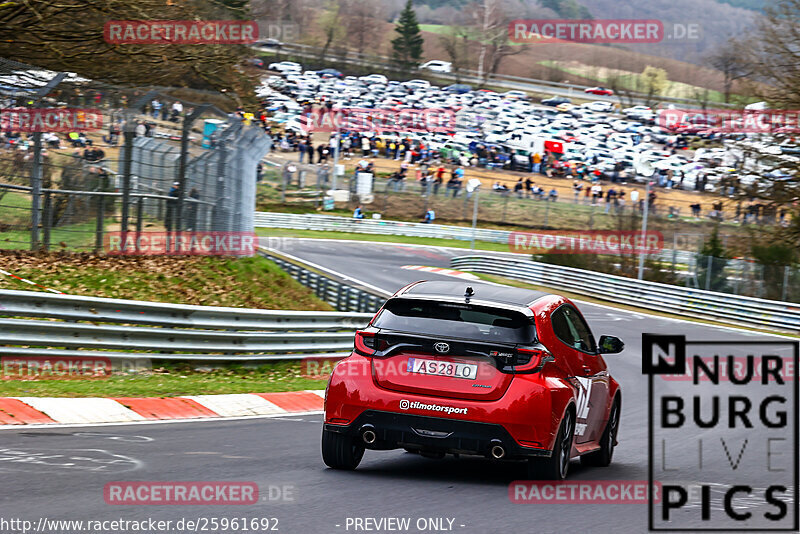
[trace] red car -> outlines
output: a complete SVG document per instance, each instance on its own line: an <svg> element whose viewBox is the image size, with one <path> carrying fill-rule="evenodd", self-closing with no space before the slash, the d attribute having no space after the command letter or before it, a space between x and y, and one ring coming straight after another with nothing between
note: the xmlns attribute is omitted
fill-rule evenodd
<svg viewBox="0 0 800 534"><path fill-rule="evenodd" d="M620 418L621 394L619 385L609 374L602 354L620 352L625 345L614 336L601 336L597 345L588 325L576 306L564 297L517 288L480 285L470 287L461 282L422 281L407 285L390 298L365 329L356 332L354 352L335 366L326 389L322 450L323 460L331 468L352 470L358 466L366 449L385 450L401 448L430 457L442 457L446 454L482 455L488 458L525 460L529 479L561 480L566 477L571 458L579 456L584 464L606 466L611 462Z"/></svg>
<svg viewBox="0 0 800 534"><path fill-rule="evenodd" d="M597 86L599 87L595 87L587 88L583 92L598 95L602 95L611 96L615 93L612 90Z"/></svg>

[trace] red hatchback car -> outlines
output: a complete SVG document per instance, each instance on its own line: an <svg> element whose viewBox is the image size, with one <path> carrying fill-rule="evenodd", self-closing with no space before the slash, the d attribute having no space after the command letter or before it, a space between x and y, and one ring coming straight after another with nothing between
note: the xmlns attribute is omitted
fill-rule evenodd
<svg viewBox="0 0 800 534"><path fill-rule="evenodd" d="M565 479L571 458L579 456L587 465L606 466L611 462L620 419L621 395L619 384L610 376L602 354L621 352L624 343L614 336L600 336L598 347L586 321L573 303L565 298L518 288L478 285L474 289L461 282L416 282L401 289L386 302L367 327L356 334L354 352L335 366L326 389L322 452L324 462L331 468L355 470L367 449L384 450L400 448L434 458L450 454L482 455L490 458L527 460L527 478L543 480Z"/></svg>

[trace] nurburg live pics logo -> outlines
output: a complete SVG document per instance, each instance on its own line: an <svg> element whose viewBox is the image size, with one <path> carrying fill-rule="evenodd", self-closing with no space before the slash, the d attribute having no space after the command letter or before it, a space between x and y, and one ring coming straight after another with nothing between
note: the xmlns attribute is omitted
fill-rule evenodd
<svg viewBox="0 0 800 534"><path fill-rule="evenodd" d="M777 337L756 341L743 336L737 341L687 341L683 335L642 334L642 368L648 379L648 479L651 490L648 500L648 523L650 531L723 531L727 532L778 531L798 532L798 381L796 376L800 342ZM654 484L660 485L660 500L653 499Z"/></svg>

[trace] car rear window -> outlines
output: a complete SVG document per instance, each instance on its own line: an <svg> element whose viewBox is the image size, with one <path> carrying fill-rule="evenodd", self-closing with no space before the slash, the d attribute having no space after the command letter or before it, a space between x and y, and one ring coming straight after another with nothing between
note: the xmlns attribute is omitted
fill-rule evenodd
<svg viewBox="0 0 800 534"><path fill-rule="evenodd" d="M535 340L535 331L533 319L517 311L468 304L402 299L391 299L373 323L375 327L403 332L436 336L444 336L477 341L528 344Z"/></svg>

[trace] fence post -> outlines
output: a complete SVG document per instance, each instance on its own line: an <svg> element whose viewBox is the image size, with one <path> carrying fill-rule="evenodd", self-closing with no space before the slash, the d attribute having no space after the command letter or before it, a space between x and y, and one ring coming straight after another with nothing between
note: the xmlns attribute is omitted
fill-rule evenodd
<svg viewBox="0 0 800 534"><path fill-rule="evenodd" d="M102 250L103 242L104 218L104 203L105 195L98 195L97 206L96 234L95 247L95 252L98 253Z"/></svg>
<svg viewBox="0 0 800 534"><path fill-rule="evenodd" d="M122 250L126 247L129 215L129 210L130 198L133 143L135 136L135 131L131 119L130 114L126 114L123 134L124 136L124 145L122 167L122 213L121 211ZM141 212L141 197L137 209ZM137 220L137 233L141 232L138 228L139 222Z"/></svg>
<svg viewBox="0 0 800 534"><path fill-rule="evenodd" d="M136 239L138 244L142 232L143 226L143 205L144 199L140 196L137 203L136 226Z"/></svg>
<svg viewBox="0 0 800 534"><path fill-rule="evenodd" d="M50 242L50 232L52 224L52 204L51 193L48 191L44 193L43 212L43 241L42 248L45 252L49 250Z"/></svg>
<svg viewBox="0 0 800 534"><path fill-rule="evenodd" d="M178 175L178 197L175 212L175 221L174 228L176 232L180 233L183 229L184 198L186 195L186 174L188 165L189 149L189 136L191 132L191 127L194 122L203 112L212 107L210 104L201 104L194 109L191 114L185 113L182 124L182 131L180 143L180 153ZM178 241L176 238L175 243L175 250L178 251Z"/></svg>
<svg viewBox="0 0 800 534"><path fill-rule="evenodd" d="M39 247L40 204L41 200L41 188L42 168L41 170L42 135L40 131L33 133L33 155L31 179L31 232L30 239L31 250L36 251Z"/></svg>
<svg viewBox="0 0 800 534"><path fill-rule="evenodd" d="M174 217L173 227L176 232L180 233L183 227L183 210L184 204L183 200L186 192L186 173L188 162L188 148L190 128L194 118L190 120L190 116L185 114L182 125L182 131L180 143L179 174L178 175L178 197ZM176 251L177 249L177 239L176 241Z"/></svg>
<svg viewBox="0 0 800 534"><path fill-rule="evenodd" d="M507 190L505 193L504 191L504 200L502 218L502 222L504 225L506 221L507 205L509 200L510 194Z"/></svg>
<svg viewBox="0 0 800 534"><path fill-rule="evenodd" d="M706 290L710 290L711 282L712 266L712 262L713 258L710 254L708 257L707 264L706 281L705 288Z"/></svg>
<svg viewBox="0 0 800 534"><path fill-rule="evenodd" d="M787 298L787 293L789 277L789 270L790 268L787 264L784 268L784 274L782 288L782 293L781 300L786 302Z"/></svg>

